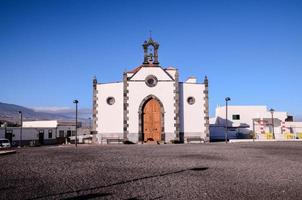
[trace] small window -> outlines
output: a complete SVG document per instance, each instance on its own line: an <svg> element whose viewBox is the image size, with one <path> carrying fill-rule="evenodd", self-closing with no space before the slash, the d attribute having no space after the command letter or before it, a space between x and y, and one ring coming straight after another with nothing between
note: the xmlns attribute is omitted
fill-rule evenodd
<svg viewBox="0 0 302 200"><path fill-rule="evenodd" d="M158 81L157 79L154 75L150 75L145 78L145 82L147 86L152 87L156 86Z"/></svg>
<svg viewBox="0 0 302 200"><path fill-rule="evenodd" d="M232 115L232 119L235 120L240 120L240 115L238 114L234 115Z"/></svg>
<svg viewBox="0 0 302 200"><path fill-rule="evenodd" d="M76 131L72 131L71 134L71 136L75 136L76 135Z"/></svg>
<svg viewBox="0 0 302 200"><path fill-rule="evenodd" d="M48 131L48 138L52 138L52 130L50 128Z"/></svg>
<svg viewBox="0 0 302 200"><path fill-rule="evenodd" d="M107 100L106 100L108 105L113 105L115 102L115 98L113 97L108 97Z"/></svg>
<svg viewBox="0 0 302 200"><path fill-rule="evenodd" d="M195 102L195 98L193 97L188 97L187 100L188 104L193 105Z"/></svg>

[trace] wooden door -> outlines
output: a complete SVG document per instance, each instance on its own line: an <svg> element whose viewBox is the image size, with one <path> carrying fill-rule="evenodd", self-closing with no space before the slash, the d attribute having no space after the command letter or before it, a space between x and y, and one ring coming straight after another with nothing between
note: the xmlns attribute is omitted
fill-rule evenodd
<svg viewBox="0 0 302 200"><path fill-rule="evenodd" d="M161 141L161 110L160 105L158 101L154 99L150 99L146 104L144 108L143 124L144 136L144 141Z"/></svg>

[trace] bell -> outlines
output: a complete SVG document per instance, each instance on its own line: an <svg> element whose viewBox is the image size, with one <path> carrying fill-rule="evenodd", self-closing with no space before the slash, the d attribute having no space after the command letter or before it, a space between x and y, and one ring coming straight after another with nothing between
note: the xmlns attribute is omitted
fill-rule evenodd
<svg viewBox="0 0 302 200"><path fill-rule="evenodd" d="M149 61L153 61L153 54L151 52L149 55Z"/></svg>

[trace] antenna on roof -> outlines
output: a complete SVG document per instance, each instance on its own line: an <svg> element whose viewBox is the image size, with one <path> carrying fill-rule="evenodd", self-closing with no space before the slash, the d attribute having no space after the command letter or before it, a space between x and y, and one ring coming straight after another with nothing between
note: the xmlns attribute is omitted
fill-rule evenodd
<svg viewBox="0 0 302 200"><path fill-rule="evenodd" d="M149 30L149 33L151 39L152 37L152 30Z"/></svg>

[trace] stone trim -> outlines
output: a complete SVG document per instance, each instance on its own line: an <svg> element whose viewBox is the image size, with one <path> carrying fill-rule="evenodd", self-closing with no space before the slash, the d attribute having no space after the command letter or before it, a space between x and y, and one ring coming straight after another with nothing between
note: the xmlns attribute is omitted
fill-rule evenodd
<svg viewBox="0 0 302 200"><path fill-rule="evenodd" d="M175 136L175 140L180 140L180 125L179 112L180 108L179 95L179 75L177 69L175 74L174 91L174 118L175 120L174 125L175 129L174 132Z"/></svg>
<svg viewBox="0 0 302 200"><path fill-rule="evenodd" d="M93 100L92 104L93 102L92 119L93 119L92 130L95 134L96 132L98 118L97 113L98 115L97 107L98 109L98 100L97 93L98 95L97 87L97 83L98 85L97 80L95 76L93 79Z"/></svg>
<svg viewBox="0 0 302 200"><path fill-rule="evenodd" d="M93 79L93 89L92 108L92 132L94 133L92 138L92 142L94 143L98 143L98 139L96 135L97 133L97 131L98 123L97 123L99 119L98 118L98 98L97 93L98 95L97 84L97 80L95 76Z"/></svg>
<svg viewBox="0 0 302 200"><path fill-rule="evenodd" d="M204 137L205 142L209 142L210 140L209 122L209 100L208 91L209 93L208 88L208 79L206 75L204 81L205 88L203 94L204 92L204 121L205 133L204 131L205 135L205 139Z"/></svg>
<svg viewBox="0 0 302 200"><path fill-rule="evenodd" d="M157 77L151 74L149 75L145 78L145 84L149 87L155 87L157 85L158 81ZM151 83L148 81L150 80L154 81Z"/></svg>
<svg viewBox="0 0 302 200"><path fill-rule="evenodd" d="M164 142L165 142L165 136L164 119L164 113L165 115L164 107L161 101L154 95L148 95L148 96L144 98L141 102L140 106L139 107L138 116L139 114L138 126L139 130L138 135L138 141L143 143L143 137L144 139L143 132L143 110L145 105L149 100L154 99L158 101L160 105L161 109L161 128L162 126L161 135L161 141Z"/></svg>
<svg viewBox="0 0 302 200"><path fill-rule="evenodd" d="M158 57L158 52L159 44L150 37L148 40L149 41L144 41L144 44L142 45L144 50L144 60L143 65L148 65L149 63L148 59L149 59L148 51L148 47L151 46L153 46L154 50L154 59L153 63L150 64L157 65L159 64Z"/></svg>
<svg viewBox="0 0 302 200"><path fill-rule="evenodd" d="M128 94L129 94L128 86L129 86L127 77L127 73L125 72L123 75L123 137L124 141L127 141L128 139L129 130L128 132L129 122L129 116L128 118L129 110L129 104L128 100L129 100Z"/></svg>

